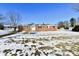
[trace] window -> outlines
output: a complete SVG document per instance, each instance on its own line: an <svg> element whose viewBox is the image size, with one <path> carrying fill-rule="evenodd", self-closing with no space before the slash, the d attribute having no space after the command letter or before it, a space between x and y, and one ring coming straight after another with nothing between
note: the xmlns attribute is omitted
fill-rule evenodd
<svg viewBox="0 0 79 59"><path fill-rule="evenodd" d="M38 26L38 28L42 28L42 26Z"/></svg>
<svg viewBox="0 0 79 59"><path fill-rule="evenodd" d="M55 26L52 27L55 28Z"/></svg>

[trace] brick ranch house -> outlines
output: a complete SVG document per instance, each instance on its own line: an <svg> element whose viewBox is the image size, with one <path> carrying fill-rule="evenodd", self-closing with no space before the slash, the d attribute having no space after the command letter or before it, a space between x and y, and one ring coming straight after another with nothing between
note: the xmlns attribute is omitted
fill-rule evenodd
<svg viewBox="0 0 79 59"><path fill-rule="evenodd" d="M27 32L38 31L38 32L43 31L57 31L57 26L53 25L43 24L33 24L35 25L31 25L19 26L18 29L19 32L23 31Z"/></svg>

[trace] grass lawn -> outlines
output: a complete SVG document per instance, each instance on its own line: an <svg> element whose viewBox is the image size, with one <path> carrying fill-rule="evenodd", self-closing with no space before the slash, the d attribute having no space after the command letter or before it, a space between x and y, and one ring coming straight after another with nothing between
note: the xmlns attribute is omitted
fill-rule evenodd
<svg viewBox="0 0 79 59"><path fill-rule="evenodd" d="M18 33L13 31L7 34L1 35L0 36L1 39L2 37L14 34Z"/></svg>

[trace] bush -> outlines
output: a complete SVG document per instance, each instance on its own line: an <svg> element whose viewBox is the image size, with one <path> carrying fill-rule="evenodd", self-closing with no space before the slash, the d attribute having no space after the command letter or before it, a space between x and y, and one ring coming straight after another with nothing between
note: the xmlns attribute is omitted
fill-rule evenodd
<svg viewBox="0 0 79 59"><path fill-rule="evenodd" d="M34 41L33 39L32 43L36 43L35 39Z"/></svg>
<svg viewBox="0 0 79 59"><path fill-rule="evenodd" d="M77 25L71 30L74 31L79 32L79 25Z"/></svg>
<svg viewBox="0 0 79 59"><path fill-rule="evenodd" d="M67 27L65 27L65 29L70 29Z"/></svg>
<svg viewBox="0 0 79 59"><path fill-rule="evenodd" d="M0 29L3 30L4 29L4 25L0 24Z"/></svg>

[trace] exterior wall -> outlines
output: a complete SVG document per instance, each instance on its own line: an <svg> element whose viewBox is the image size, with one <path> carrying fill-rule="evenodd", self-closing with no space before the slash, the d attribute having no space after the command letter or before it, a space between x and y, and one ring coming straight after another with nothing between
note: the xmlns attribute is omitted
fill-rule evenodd
<svg viewBox="0 0 79 59"><path fill-rule="evenodd" d="M57 27L55 26L49 26L48 29L48 31L57 31Z"/></svg>
<svg viewBox="0 0 79 59"><path fill-rule="evenodd" d="M30 26L24 26L23 29L23 31L28 32L32 31L31 30Z"/></svg>
<svg viewBox="0 0 79 59"><path fill-rule="evenodd" d="M36 26L36 31L57 31L57 27L56 26L52 26L44 25L39 25L41 26Z"/></svg>
<svg viewBox="0 0 79 59"><path fill-rule="evenodd" d="M23 30L23 26L18 26L18 32L21 32Z"/></svg>
<svg viewBox="0 0 79 59"><path fill-rule="evenodd" d="M23 26L19 27L19 28L18 32L19 31L22 32L20 31L30 32L31 30L30 26Z"/></svg>
<svg viewBox="0 0 79 59"><path fill-rule="evenodd" d="M36 31L47 31L48 30L48 26L46 25L36 25Z"/></svg>
<svg viewBox="0 0 79 59"><path fill-rule="evenodd" d="M21 31L29 32L36 31L57 31L57 27L55 26L49 25L51 26L45 25L36 25L34 26L24 26L21 28L18 29Z"/></svg>
<svg viewBox="0 0 79 59"><path fill-rule="evenodd" d="M31 32L32 32L36 31L36 27L35 26L31 26Z"/></svg>

